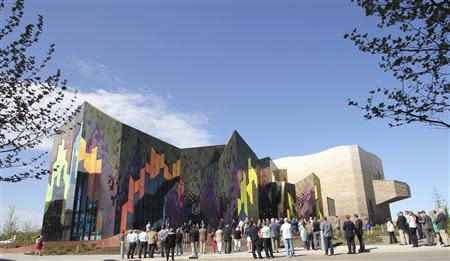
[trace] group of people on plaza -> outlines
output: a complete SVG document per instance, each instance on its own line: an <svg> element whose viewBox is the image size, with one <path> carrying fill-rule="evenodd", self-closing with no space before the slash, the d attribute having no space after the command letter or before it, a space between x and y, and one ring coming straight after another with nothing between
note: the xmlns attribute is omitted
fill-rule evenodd
<svg viewBox="0 0 450 261"><path fill-rule="evenodd" d="M330 222L326 216L321 219L314 218L304 219L268 219L258 220L248 219L239 222L233 221L230 225L221 220L216 228L207 227L202 221L196 224L190 221L177 228L170 227L167 221L158 232L149 222L142 231L130 230L127 236L122 232L121 242L127 241L128 245L127 258L134 258L135 253L141 258L154 257L157 252L168 260L183 254L183 249L191 245L191 255L196 257L200 254L205 254L208 241L212 253L227 254L244 250L241 241L246 238L246 250L256 259L263 259L262 253L264 252L266 258L274 258L274 253L278 253L282 241L286 256L291 257L295 256L294 236L299 236L305 250L323 250L325 255L334 255L334 248L332 240L337 231L342 230L347 244L348 250L347 254L361 253L366 251L363 236L365 230L368 234L372 233L373 224L368 220L362 221L357 213L352 216L347 215L342 225L339 217L334 217L334 223ZM387 228L391 244L397 243L395 232L397 227L400 239L400 245L406 245L410 244L417 248L419 239L426 238L427 246L438 244L449 244L447 230L447 218L442 210L438 211L431 211L429 215L423 211L415 213L409 211L397 213L397 221L387 220ZM356 237L359 243L359 248L356 252Z"/></svg>
<svg viewBox="0 0 450 261"><path fill-rule="evenodd" d="M390 244L398 243L395 233L395 226L397 227L400 240L400 245L411 245L414 247L419 247L418 241L421 239L426 239L426 243L425 246L442 245L442 246L450 244L447 232L447 225L448 221L443 209L437 211L433 210L428 213L424 211L419 211L415 213L412 211L399 212L397 215L397 219L395 223L389 219L387 223L387 228L390 240Z"/></svg>

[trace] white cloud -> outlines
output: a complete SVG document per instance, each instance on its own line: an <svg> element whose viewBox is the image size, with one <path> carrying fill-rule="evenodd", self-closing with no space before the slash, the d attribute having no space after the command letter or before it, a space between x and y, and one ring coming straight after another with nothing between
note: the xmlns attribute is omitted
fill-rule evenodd
<svg viewBox="0 0 450 261"><path fill-rule="evenodd" d="M153 94L149 90L117 91L111 91L100 89L95 91L81 92L77 93L77 103L81 104L86 101L118 120L124 123L169 143L182 148L210 145L212 136L205 128L207 121L207 117L200 113L187 113L174 110L170 105L170 98L166 98ZM49 138L41 143L37 148L41 150L51 150L52 146L52 141Z"/></svg>
<svg viewBox="0 0 450 261"><path fill-rule="evenodd" d="M205 128L207 121L207 117L201 113L181 112L172 108L171 102L174 102L174 97L169 93L162 95L157 95L151 92L148 87L144 85L145 88L129 90L122 87L129 85L125 79L118 75L112 75L110 68L103 64L82 59L78 57L72 57L73 65L76 70L85 77L94 80L98 80L102 82L115 87L111 90L98 89L91 91L84 91L78 92L77 96L76 103L81 104L86 101L120 121L155 137L179 147L192 147L210 145L212 136ZM39 150L51 150L52 146L52 139L47 139L35 148ZM67 97L66 105L71 97Z"/></svg>
<svg viewBox="0 0 450 261"><path fill-rule="evenodd" d="M84 60L78 57L74 57L72 58L74 67L79 73L88 78L95 79L106 82L111 82L110 75L109 77L110 71L109 67L103 64L90 61ZM120 77L115 76L113 80L117 80L121 81Z"/></svg>
<svg viewBox="0 0 450 261"><path fill-rule="evenodd" d="M185 147L202 146L211 144L211 135L204 127L208 119L202 113L189 113L179 112L171 108L168 100L147 91L128 92L122 91L109 91L100 89L92 92L82 92L78 94L78 102L87 101L122 122L174 145L181 147Z"/></svg>

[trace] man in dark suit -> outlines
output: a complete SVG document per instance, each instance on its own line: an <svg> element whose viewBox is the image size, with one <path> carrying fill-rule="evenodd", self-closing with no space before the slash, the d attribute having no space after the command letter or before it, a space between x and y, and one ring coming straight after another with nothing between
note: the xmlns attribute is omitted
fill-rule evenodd
<svg viewBox="0 0 450 261"><path fill-rule="evenodd" d="M255 259L259 258L260 259L264 258L261 255L261 250L259 242L258 229L255 223L252 223L250 228L249 229L249 233L252 243L252 254L254 258ZM258 257L256 256L255 251L257 251L258 255Z"/></svg>
<svg viewBox="0 0 450 261"><path fill-rule="evenodd" d="M231 252L231 236L232 232L230 227L229 224L226 224L224 229L223 230L223 240L225 244L225 252L226 254L230 254Z"/></svg>
<svg viewBox="0 0 450 261"><path fill-rule="evenodd" d="M350 220L350 216L348 215L346 215L346 220L343 225L343 229L345 233L345 235L348 247L348 253L346 254L355 254L355 239L354 241L355 236L354 231L355 231L355 227L354 223Z"/></svg>
<svg viewBox="0 0 450 261"><path fill-rule="evenodd" d="M426 246L430 246L434 245L433 241L433 237L432 233L433 225L431 217L428 215L427 215L425 211L421 211L421 217L419 220L419 221L422 225L422 229L426 238L427 242Z"/></svg>
<svg viewBox="0 0 450 261"><path fill-rule="evenodd" d="M365 251L365 247L363 239L363 223L361 219L360 220L358 214L354 214L355 221L354 219L355 227L355 234L359 241L360 247L358 251L360 253L366 252Z"/></svg>

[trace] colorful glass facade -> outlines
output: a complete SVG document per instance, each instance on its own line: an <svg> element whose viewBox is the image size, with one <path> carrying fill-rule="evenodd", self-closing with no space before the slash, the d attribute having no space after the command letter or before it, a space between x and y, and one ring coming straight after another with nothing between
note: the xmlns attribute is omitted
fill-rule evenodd
<svg viewBox="0 0 450 261"><path fill-rule="evenodd" d="M181 149L124 124L112 118L86 102L76 118L62 127L64 133L54 139L52 162L52 169L47 190L43 226L43 233L46 240L92 240L106 238L131 228L143 228L149 221L156 225L167 221L175 227L188 220L198 221L202 220L212 226L216 226L220 218L226 221L290 216L297 216L295 185L287 183L287 171L278 169L270 158L259 159L238 133L234 132L226 145Z"/></svg>

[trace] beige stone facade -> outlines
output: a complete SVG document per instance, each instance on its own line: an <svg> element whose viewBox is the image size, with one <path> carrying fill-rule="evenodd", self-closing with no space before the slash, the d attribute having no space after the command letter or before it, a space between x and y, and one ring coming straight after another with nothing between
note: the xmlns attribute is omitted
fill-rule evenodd
<svg viewBox="0 0 450 261"><path fill-rule="evenodd" d="M348 146L338 146L313 155L280 158L274 161L279 168L287 169L288 179L290 183L296 183L311 173L315 173L320 180L323 205L324 215L329 216L338 216L342 217L348 214L358 213L363 218L367 217L375 223L384 223L386 218L390 216L389 204L396 201L410 197L410 190L408 185L403 182L392 180L384 180L384 174L381 160L375 155L364 150L355 144Z"/></svg>

